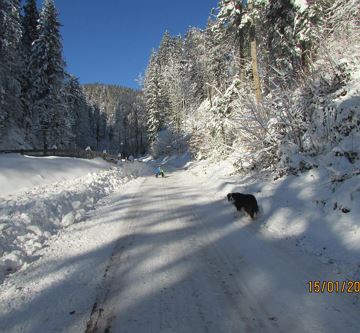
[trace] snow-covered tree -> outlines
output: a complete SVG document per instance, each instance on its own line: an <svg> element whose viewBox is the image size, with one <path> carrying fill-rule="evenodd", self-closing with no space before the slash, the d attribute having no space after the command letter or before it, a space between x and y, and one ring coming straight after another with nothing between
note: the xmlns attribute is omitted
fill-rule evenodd
<svg viewBox="0 0 360 333"><path fill-rule="evenodd" d="M30 97L33 102L32 109L34 130L37 137L41 137L45 150L49 144L54 145L61 146L62 142L62 136L68 127L65 121L66 107L64 101L63 87L65 75L65 64L62 54L62 45L60 32L59 28L60 24L58 17L58 13L55 7L53 0L45 0L43 8L40 14L38 30L39 37L33 44L29 65L33 82L30 93Z"/></svg>
<svg viewBox="0 0 360 333"><path fill-rule="evenodd" d="M87 100L84 92L77 78L73 76L69 76L65 86L65 97L66 101L68 118L71 122L72 128L71 132L74 137L74 142L70 145L73 147L84 149L88 146L92 146L92 139L89 114L90 106Z"/></svg>
<svg viewBox="0 0 360 333"><path fill-rule="evenodd" d="M23 8L22 25L23 29L22 42L26 55L29 56L31 52L32 46L35 40L37 40L39 36L39 33L37 29L39 15L36 3L36 0L27 0Z"/></svg>
<svg viewBox="0 0 360 333"><path fill-rule="evenodd" d="M13 74L15 74L18 69L19 63L19 56L18 52L22 31L21 32L20 9L20 4L19 0L2 0L0 3L0 51L1 67L4 68Z"/></svg>
<svg viewBox="0 0 360 333"><path fill-rule="evenodd" d="M149 143L153 142L156 138L158 132L162 129L164 122L165 117L163 107L163 101L161 95L161 82L160 67L157 59L157 55L153 53L148 66L145 78L144 84L144 88L145 100L147 112L147 124L149 139Z"/></svg>
<svg viewBox="0 0 360 333"><path fill-rule="evenodd" d="M227 30L221 25L212 22L208 22L208 25L205 31L205 39L204 43L206 55L205 62L206 72L204 76L205 78L205 83L207 90L207 94L211 105L214 96L220 91L224 91L231 82L232 77L238 70L238 61L236 58L236 52L233 42L233 38L232 34L227 35Z"/></svg>
<svg viewBox="0 0 360 333"><path fill-rule="evenodd" d="M159 48L157 52L157 60L159 65L162 71L169 63L170 59L179 55L179 47L178 49L179 43L179 38L173 37L172 37L168 31L165 31L165 32L159 46ZM181 39L180 42L181 44Z"/></svg>
<svg viewBox="0 0 360 333"><path fill-rule="evenodd" d="M247 25L243 21L243 17L246 9L247 1L241 0L221 0L218 5L218 9L216 25L213 27L213 31L217 32L217 33L222 35L223 31L233 39L233 44L235 48L235 56L237 64L237 69L238 75L242 81L245 77L246 67L246 59L249 48L246 42L248 38L247 31L246 32Z"/></svg>
<svg viewBox="0 0 360 333"><path fill-rule="evenodd" d="M0 3L0 138L5 135L7 130L15 126L21 125L23 118L23 112L19 97L21 93L20 79L20 74L21 58L18 52L20 45L21 33L20 10L20 5L18 0L1 0Z"/></svg>
<svg viewBox="0 0 360 333"><path fill-rule="evenodd" d="M33 43L37 40L39 36L37 27L38 23L39 15L36 4L36 0L27 0L23 7L22 26L23 31L22 38L22 56L23 64L21 85L22 87L22 101L24 108L25 117L24 118L24 130L27 136L30 136L31 132L32 121L31 116L31 107L33 103L30 96L31 87L33 82L32 74L30 68L30 60L32 49Z"/></svg>
<svg viewBox="0 0 360 333"><path fill-rule="evenodd" d="M90 84L83 87L89 104L96 104L100 111L100 118L102 118L102 128L99 133L102 132L99 149L109 151L117 154L121 153L129 155L135 155L144 151L147 144L146 126L147 118L145 112L145 108L141 92L132 89L112 85L94 84ZM106 129L104 121L106 118ZM94 141L94 148L97 146Z"/></svg>
<svg viewBox="0 0 360 333"><path fill-rule="evenodd" d="M269 4L267 8L267 18L268 34L267 39L268 57L267 72L266 74L270 88L274 87L279 84L285 82L289 84L294 80L301 69L301 55L298 49L298 41L296 33L295 24L298 10L294 5L293 1L289 0L269 0Z"/></svg>
<svg viewBox="0 0 360 333"><path fill-rule="evenodd" d="M190 28L185 37L184 42L184 52L183 56L184 74L184 84L186 85L187 101L189 105L188 107L193 109L198 107L207 95L207 90L205 77L206 73L206 60L208 56L205 49L205 36L204 32L196 28Z"/></svg>

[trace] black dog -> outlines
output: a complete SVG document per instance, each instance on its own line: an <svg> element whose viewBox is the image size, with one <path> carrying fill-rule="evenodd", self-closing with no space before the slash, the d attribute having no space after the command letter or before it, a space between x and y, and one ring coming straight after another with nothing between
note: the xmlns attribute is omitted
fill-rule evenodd
<svg viewBox="0 0 360 333"><path fill-rule="evenodd" d="M228 201L232 202L235 206L238 211L241 211L243 208L247 214L248 213L252 219L254 219L259 211L259 207L258 206L257 201L254 195L249 194L233 193L228 193L227 196Z"/></svg>

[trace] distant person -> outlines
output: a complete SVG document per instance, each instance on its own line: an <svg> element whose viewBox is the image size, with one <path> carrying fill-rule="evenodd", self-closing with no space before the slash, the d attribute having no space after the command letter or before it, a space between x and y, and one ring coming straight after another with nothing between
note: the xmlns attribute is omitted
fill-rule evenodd
<svg viewBox="0 0 360 333"><path fill-rule="evenodd" d="M156 179L160 174L163 178L164 176L164 172L162 168L160 167L162 166L158 166L155 170L155 173Z"/></svg>

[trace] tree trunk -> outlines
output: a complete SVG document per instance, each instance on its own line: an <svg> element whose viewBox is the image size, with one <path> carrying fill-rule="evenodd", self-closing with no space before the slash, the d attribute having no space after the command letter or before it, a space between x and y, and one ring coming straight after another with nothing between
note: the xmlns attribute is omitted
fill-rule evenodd
<svg viewBox="0 0 360 333"><path fill-rule="evenodd" d="M211 107L213 106L212 99L212 89L209 85L208 88L208 92L210 104L210 108Z"/></svg>
<svg viewBox="0 0 360 333"><path fill-rule="evenodd" d="M241 82L244 82L245 78L245 73L244 62L245 58L244 53L244 45L243 38L240 34L239 37L239 60L238 64L239 68L239 77Z"/></svg>
<svg viewBox="0 0 360 333"><path fill-rule="evenodd" d="M252 42L251 40L251 53L252 61L253 77L256 95L256 99L258 105L259 104L261 103L261 91L260 80L258 72L257 61L257 56L256 43L255 38Z"/></svg>
<svg viewBox="0 0 360 333"><path fill-rule="evenodd" d="M255 22L252 22L251 30L250 33L251 41L250 46L252 62L253 77L255 90L256 94L256 99L258 106L261 102L261 89L259 76L258 72L257 61L257 56L256 37L256 33ZM253 0L249 0L249 8L251 12L253 9Z"/></svg>
<svg viewBox="0 0 360 333"><path fill-rule="evenodd" d="M46 156L48 151L47 138L47 132L44 128L43 131L43 155Z"/></svg>

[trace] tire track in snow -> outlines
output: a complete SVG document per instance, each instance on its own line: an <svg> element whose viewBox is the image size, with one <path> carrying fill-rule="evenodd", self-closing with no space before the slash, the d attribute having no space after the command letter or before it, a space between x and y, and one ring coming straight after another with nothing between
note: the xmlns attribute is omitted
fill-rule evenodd
<svg viewBox="0 0 360 333"><path fill-rule="evenodd" d="M105 292L97 298L87 333L120 333L197 332L226 333L239 332L334 332L350 318L348 326L353 328L357 325L353 315L337 314L327 305L333 302L327 295L315 297L306 293L306 282L317 270L318 263L298 253L287 253L282 246L281 240L270 240L261 235L260 220L249 224L244 217L235 222L232 209L218 197L219 193L207 191L202 181L186 172L175 171L166 179L147 178L141 189L142 197L134 195L134 206L129 212L130 216L127 222L126 239L118 243L107 269L103 288ZM303 261L311 268L309 272L304 270Z"/></svg>
<svg viewBox="0 0 360 333"><path fill-rule="evenodd" d="M106 301L109 296L110 289L112 282L111 271L115 266L116 263L120 263L124 259L123 256L125 249L131 246L134 240L135 234L134 232L136 227L134 223L135 219L126 222L127 237L125 241L122 239L116 243L104 273L101 284L94 303L92 309L86 328L85 333L98 333L96 332L106 333L110 331L111 323L114 318L113 316L108 317L107 314L108 310L106 307ZM136 217L139 200L138 193L134 193L131 197L131 199L134 203L128 214ZM103 322L105 317L105 323Z"/></svg>

